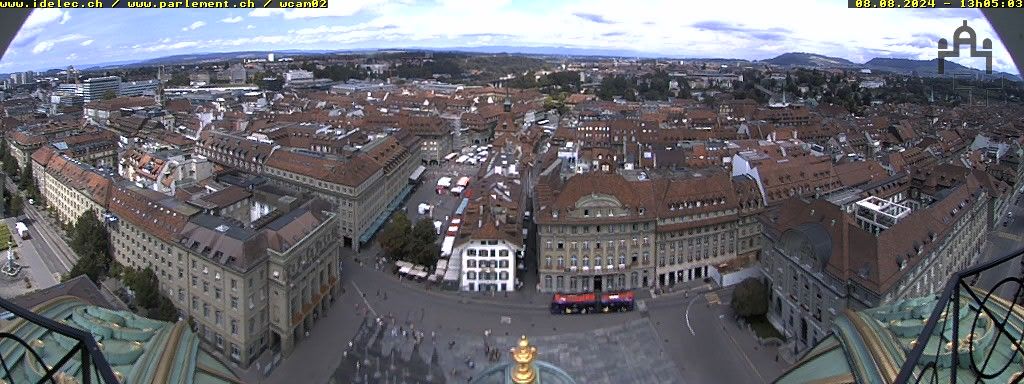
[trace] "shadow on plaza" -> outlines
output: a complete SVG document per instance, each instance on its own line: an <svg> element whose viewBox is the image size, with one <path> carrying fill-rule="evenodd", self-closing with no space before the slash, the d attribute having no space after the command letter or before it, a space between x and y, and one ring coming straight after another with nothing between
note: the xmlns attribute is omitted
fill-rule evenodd
<svg viewBox="0 0 1024 384"><path fill-rule="evenodd" d="M359 329L345 350L341 364L332 376L331 384L354 383L436 384L446 383L436 346L422 338L417 340L412 331L404 329L400 331L386 321L364 317Z"/></svg>

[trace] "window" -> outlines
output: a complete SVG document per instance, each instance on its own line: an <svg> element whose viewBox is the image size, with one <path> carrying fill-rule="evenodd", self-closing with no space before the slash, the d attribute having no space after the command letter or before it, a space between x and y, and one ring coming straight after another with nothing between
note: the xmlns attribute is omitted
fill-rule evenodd
<svg viewBox="0 0 1024 384"><path fill-rule="evenodd" d="M508 268L509 264L508 260L500 260L498 263L499 268Z"/></svg>
<svg viewBox="0 0 1024 384"><path fill-rule="evenodd" d="M545 289L550 290L552 289L552 279L550 275L548 275L544 277L544 283Z"/></svg>
<svg viewBox="0 0 1024 384"><path fill-rule="evenodd" d="M230 301L232 310L233 309L238 309L238 298L235 296L231 296Z"/></svg>
<svg viewBox="0 0 1024 384"><path fill-rule="evenodd" d="M204 293L208 293L209 289L209 284L207 281L203 281L203 291Z"/></svg>
<svg viewBox="0 0 1024 384"><path fill-rule="evenodd" d="M237 282L235 279L231 279L230 282L230 286L233 291L237 290Z"/></svg>
<svg viewBox="0 0 1024 384"><path fill-rule="evenodd" d="M220 288L218 287L219 288L215 288L215 299L221 299L221 296L222 292Z"/></svg>
<svg viewBox="0 0 1024 384"><path fill-rule="evenodd" d="M544 267L548 269L550 269L552 265L552 261L551 256L546 256L545 259L545 263ZM549 278L551 277L549 276L548 276Z"/></svg>
<svg viewBox="0 0 1024 384"><path fill-rule="evenodd" d="M215 312L215 321L217 325L221 325L222 323L222 312L218 310L216 311Z"/></svg>
<svg viewBox="0 0 1024 384"><path fill-rule="evenodd" d="M192 286L197 286L198 281L196 276L192 276L191 281Z"/></svg>
<svg viewBox="0 0 1024 384"><path fill-rule="evenodd" d="M209 315L209 306L207 303L203 303L203 315L204 317L208 317Z"/></svg>
<svg viewBox="0 0 1024 384"><path fill-rule="evenodd" d="M468 271L470 272L467 272L467 280L475 280L477 276L476 272L472 271Z"/></svg>
<svg viewBox="0 0 1024 384"><path fill-rule="evenodd" d="M467 259L467 267L470 268L476 268L477 264L477 261L473 259L469 259L468 261Z"/></svg>
<svg viewBox="0 0 1024 384"><path fill-rule="evenodd" d="M467 249L466 253L467 253L468 256L475 256L477 255L477 251L478 250L470 248L472 249Z"/></svg>

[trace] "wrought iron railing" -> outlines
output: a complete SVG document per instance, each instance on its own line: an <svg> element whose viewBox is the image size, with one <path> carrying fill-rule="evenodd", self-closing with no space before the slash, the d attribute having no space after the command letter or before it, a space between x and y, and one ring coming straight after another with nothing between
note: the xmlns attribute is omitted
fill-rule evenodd
<svg viewBox="0 0 1024 384"><path fill-rule="evenodd" d="M45 383L58 384L70 381L83 384L99 383L104 384L119 384L118 380L95 340L92 334L35 313L0 297L0 306L10 314L5 314L5 320L9 322L22 320L53 333L55 337L68 338L58 343L63 348L68 348L67 352L53 358L56 362L46 361L40 347L41 341L23 339L15 333L0 331L0 351L10 351L19 352L19 346L24 349L24 354L19 358L4 355L0 352L0 379L8 383L23 382L26 375L15 371L20 364L27 364L38 369L39 379L35 382L41 384ZM18 344L11 347L11 343Z"/></svg>
<svg viewBox="0 0 1024 384"><path fill-rule="evenodd" d="M896 383L931 383L986 382L1017 383L1024 382L1024 343L1020 315L1024 300L1024 249L1018 249L992 261L955 273L943 289L934 308L917 339L912 342L910 351L896 378Z"/></svg>

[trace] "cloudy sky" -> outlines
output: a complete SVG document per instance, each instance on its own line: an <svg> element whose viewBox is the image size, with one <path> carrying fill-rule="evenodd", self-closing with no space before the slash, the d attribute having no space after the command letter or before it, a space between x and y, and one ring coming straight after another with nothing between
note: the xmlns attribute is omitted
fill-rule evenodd
<svg viewBox="0 0 1024 384"><path fill-rule="evenodd" d="M935 59L938 38L949 38L965 18L981 38L990 37L994 43L994 70L1017 73L1008 54L981 12L974 10L870 10L848 9L844 0L802 1L787 7L788 2L749 0L698 2L671 0L566 0L553 2L538 0L331 0L329 9L292 10L270 9L244 10L36 9L0 61L0 73L151 58L178 54L254 50L318 49L331 50L409 47L439 48L506 47L561 47L624 50L682 58L713 57L763 59L793 51L818 53L863 62L874 57ZM982 68L985 61L961 59L957 63Z"/></svg>

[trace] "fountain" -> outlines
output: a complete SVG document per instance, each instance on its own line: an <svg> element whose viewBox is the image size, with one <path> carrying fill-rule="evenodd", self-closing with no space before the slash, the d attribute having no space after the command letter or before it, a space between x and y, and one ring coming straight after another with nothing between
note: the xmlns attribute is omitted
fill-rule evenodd
<svg viewBox="0 0 1024 384"><path fill-rule="evenodd" d="M0 271L10 277L18 276L23 267L16 263L13 252L13 247L11 242L8 242L8 248L7 263L0 267Z"/></svg>

